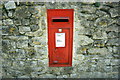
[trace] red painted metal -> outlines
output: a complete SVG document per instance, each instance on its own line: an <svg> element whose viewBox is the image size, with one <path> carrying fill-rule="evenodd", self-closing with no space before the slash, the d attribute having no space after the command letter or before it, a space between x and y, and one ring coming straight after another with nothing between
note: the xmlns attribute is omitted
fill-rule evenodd
<svg viewBox="0 0 120 80"><path fill-rule="evenodd" d="M74 10L72 9L48 9L47 11L47 15L48 31L48 45L49 61L49 67L65 67L72 66L72 58L73 42L73 16ZM56 47L56 41L55 43L56 36L55 38L55 33L65 33L65 47ZM55 22L51 21L54 19L68 19L68 22ZM57 29L62 29L62 32L58 32L60 31Z"/></svg>

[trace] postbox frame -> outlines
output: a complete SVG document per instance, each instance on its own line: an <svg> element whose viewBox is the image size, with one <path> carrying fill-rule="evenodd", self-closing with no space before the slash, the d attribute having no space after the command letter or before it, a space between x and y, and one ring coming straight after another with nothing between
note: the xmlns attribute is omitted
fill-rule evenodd
<svg viewBox="0 0 120 80"><path fill-rule="evenodd" d="M47 26L49 27L47 29L48 29L48 57L49 57L49 67L71 67L72 66L72 55L73 55L73 29L75 29L73 27L74 26L74 10L73 9L47 9L47 23L49 24ZM69 39L70 39L70 45L69 45L69 49L71 49L69 50L69 53L68 52L69 56L68 56L69 57L69 64L51 64L50 60L51 61L52 56L50 52L51 50L50 44L51 42L50 42L51 36L50 36L50 31L51 29L54 29L54 28L67 29L69 30L69 33L70 35L69 35ZM53 24L53 22L51 22L52 20L51 19L53 18L50 18L49 11L71 11L72 14L71 16L70 19L69 19L70 21L69 22L65 22L66 24L68 24L67 26L64 27L58 26L58 27L53 27L51 26L50 22ZM59 18L59 17L54 17L54 20L55 18ZM64 25L64 24L61 24L61 25ZM49 21L50 19L51 21ZM70 27L69 25L71 25ZM56 24L57 24L57 21ZM58 22L59 23L59 22Z"/></svg>

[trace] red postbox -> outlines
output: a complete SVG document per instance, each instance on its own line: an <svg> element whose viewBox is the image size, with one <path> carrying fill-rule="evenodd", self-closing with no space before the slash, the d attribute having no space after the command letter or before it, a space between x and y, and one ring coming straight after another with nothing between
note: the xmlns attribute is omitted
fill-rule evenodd
<svg viewBox="0 0 120 80"><path fill-rule="evenodd" d="M48 50L49 56L48 54L49 60L49 66L52 67L65 67L72 66L72 58L73 42L73 18L74 10L72 9L48 9L47 11L47 15L48 31Z"/></svg>

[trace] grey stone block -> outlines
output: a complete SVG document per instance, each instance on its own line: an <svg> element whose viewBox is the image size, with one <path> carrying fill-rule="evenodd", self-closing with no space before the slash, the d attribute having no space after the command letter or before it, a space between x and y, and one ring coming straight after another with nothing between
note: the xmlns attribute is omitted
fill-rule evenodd
<svg viewBox="0 0 120 80"><path fill-rule="evenodd" d="M26 32L30 32L31 31L30 27L20 26L19 27L19 31L22 35L23 34Z"/></svg>
<svg viewBox="0 0 120 80"><path fill-rule="evenodd" d="M93 39L107 39L107 33L104 31L99 30L97 31L93 34Z"/></svg>
<svg viewBox="0 0 120 80"><path fill-rule="evenodd" d="M13 25L13 20L11 19L5 19L7 20L3 20L3 24L6 25Z"/></svg>
<svg viewBox="0 0 120 80"><path fill-rule="evenodd" d="M82 35L80 35L78 40L79 40L80 45L87 45L94 42L93 41L91 38L90 38L86 36Z"/></svg>
<svg viewBox="0 0 120 80"><path fill-rule="evenodd" d="M16 7L16 5L14 1L7 1L9 2L5 3L5 8L9 10L10 9L15 9Z"/></svg>
<svg viewBox="0 0 120 80"><path fill-rule="evenodd" d="M29 19L22 19L22 25L29 25Z"/></svg>
<svg viewBox="0 0 120 80"><path fill-rule="evenodd" d="M114 8L111 8L109 11L111 15L111 17L115 17L119 16L119 12L120 8L118 7Z"/></svg>
<svg viewBox="0 0 120 80"><path fill-rule="evenodd" d="M15 19L14 22L15 25L21 25L21 19Z"/></svg>
<svg viewBox="0 0 120 80"><path fill-rule="evenodd" d="M105 48L91 48L87 50L89 51L88 52L91 54L97 54L97 53L102 55L109 54L108 50Z"/></svg>

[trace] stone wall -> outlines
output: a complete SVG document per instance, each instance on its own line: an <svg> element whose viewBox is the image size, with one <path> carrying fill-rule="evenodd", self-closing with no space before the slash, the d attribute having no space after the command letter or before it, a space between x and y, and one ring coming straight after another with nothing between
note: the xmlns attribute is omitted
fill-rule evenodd
<svg viewBox="0 0 120 80"><path fill-rule="evenodd" d="M2 78L57 78L118 78L119 71L118 70L120 66L119 60L120 60L118 48L120 48L120 44L118 42L120 34L119 28L120 24L119 19L120 21L120 16L118 13L118 9L120 8L119 3L115 2L109 3L98 2L94 3L72 2L60 2L62 3L57 2L53 3L43 2L22 2L18 3L11 1L9 2L1 2L0 7L2 15L2 18L0 18L0 24L2 24L0 28L2 37L0 41L2 41L2 46L0 46L2 50L1 54L0 52L2 64L2 70L0 74L2 74ZM46 9L74 9L75 14L74 15L74 44L73 59L73 63L72 67L48 67L48 61L47 40L47 28Z"/></svg>

